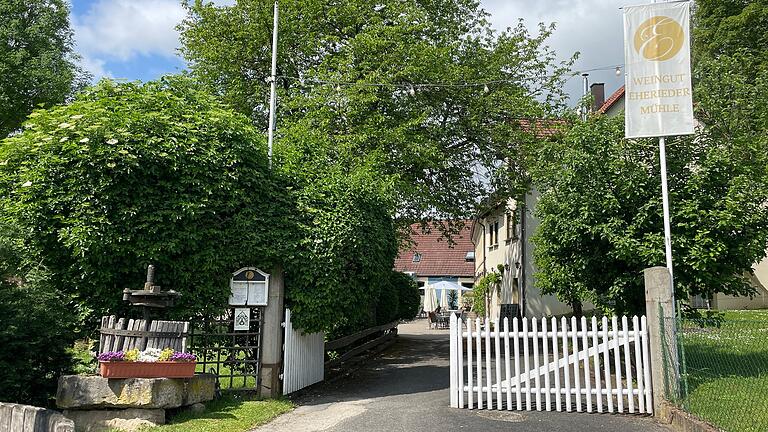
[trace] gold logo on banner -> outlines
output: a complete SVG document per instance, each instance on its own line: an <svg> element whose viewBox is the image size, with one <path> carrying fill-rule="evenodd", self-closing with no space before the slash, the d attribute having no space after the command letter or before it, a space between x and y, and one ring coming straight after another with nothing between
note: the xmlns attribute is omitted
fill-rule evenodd
<svg viewBox="0 0 768 432"><path fill-rule="evenodd" d="M648 60L655 61L663 61L668 60L675 56L680 50L684 43L685 33L681 25L672 18L664 16L654 16L641 24L634 34L634 47L636 51Z"/></svg>

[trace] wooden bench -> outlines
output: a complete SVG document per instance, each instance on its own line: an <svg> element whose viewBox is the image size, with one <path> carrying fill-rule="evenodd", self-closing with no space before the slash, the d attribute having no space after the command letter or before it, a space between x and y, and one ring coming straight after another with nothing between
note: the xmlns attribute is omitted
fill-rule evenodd
<svg viewBox="0 0 768 432"><path fill-rule="evenodd" d="M148 348L154 348L161 349L170 348L176 351L187 352L187 339L189 331L189 321L174 321L152 320L148 324L147 320L118 318L114 316L102 316L100 334L99 353L114 351L124 351L136 348L142 351Z"/></svg>

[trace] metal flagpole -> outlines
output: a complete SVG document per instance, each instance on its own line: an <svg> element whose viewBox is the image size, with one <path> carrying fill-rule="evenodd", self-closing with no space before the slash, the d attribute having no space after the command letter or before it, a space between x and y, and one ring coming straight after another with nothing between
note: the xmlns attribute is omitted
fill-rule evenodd
<svg viewBox="0 0 768 432"><path fill-rule="evenodd" d="M661 136L659 139L660 163L661 171L662 193L663 207L664 233L665 241L666 263L669 272L672 297L674 302L674 286L673 267L671 241L671 230L669 198L668 189L666 160L665 141L665 137Z"/></svg>
<svg viewBox="0 0 768 432"><path fill-rule="evenodd" d="M268 143L268 158L269 166L271 169L272 163L272 159L275 123L276 99L276 80L277 58L278 24L278 18L279 14L278 9L278 1L276 0L274 4L273 32L272 51L271 75L269 79L271 84L270 95L269 118Z"/></svg>
<svg viewBox="0 0 768 432"><path fill-rule="evenodd" d="M677 302L675 296L672 255L671 240L671 232L670 211L668 189L666 160L665 137L660 135L659 140L660 163L662 187L663 214L665 243L666 265L669 272L671 294L673 303L677 308ZM652 3L657 3L657 0L653 0Z"/></svg>

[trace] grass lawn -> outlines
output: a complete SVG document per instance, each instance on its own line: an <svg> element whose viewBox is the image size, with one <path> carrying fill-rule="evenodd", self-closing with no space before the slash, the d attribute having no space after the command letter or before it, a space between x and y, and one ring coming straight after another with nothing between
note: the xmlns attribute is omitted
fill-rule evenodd
<svg viewBox="0 0 768 432"><path fill-rule="evenodd" d="M763 432L768 430L768 311L728 311L721 327L710 327L700 328L691 322L684 325L684 343L688 380L688 397L684 400L685 409L727 431Z"/></svg>
<svg viewBox="0 0 768 432"><path fill-rule="evenodd" d="M278 416L291 410L294 406L290 401L284 400L247 401L226 398L207 403L205 412L196 414L190 413L181 413L168 420L170 424L156 427L143 429L142 432L243 432L269 421Z"/></svg>

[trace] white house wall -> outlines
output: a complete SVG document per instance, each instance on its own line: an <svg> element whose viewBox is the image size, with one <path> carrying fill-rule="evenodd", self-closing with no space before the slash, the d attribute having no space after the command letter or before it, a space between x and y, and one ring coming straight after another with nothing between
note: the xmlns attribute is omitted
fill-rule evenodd
<svg viewBox="0 0 768 432"><path fill-rule="evenodd" d="M535 211L540 195L538 191L534 188L526 197L526 208L524 220L525 226L525 258L523 261L525 266L525 281L526 317L537 317L557 315L562 315L572 313L572 308L567 304L560 301L553 295L542 295L540 290L535 285L535 275L536 269L533 260L533 255L535 247L531 239L535 233L539 226L539 220L534 215ZM593 309L592 305L584 305L584 310Z"/></svg>
<svg viewBox="0 0 768 432"><path fill-rule="evenodd" d="M712 307L716 309L723 310L763 309L768 308L768 258L763 258L763 260L753 266L754 275L752 278L752 283L758 293L753 297L732 296L720 293L716 294L713 300Z"/></svg>

